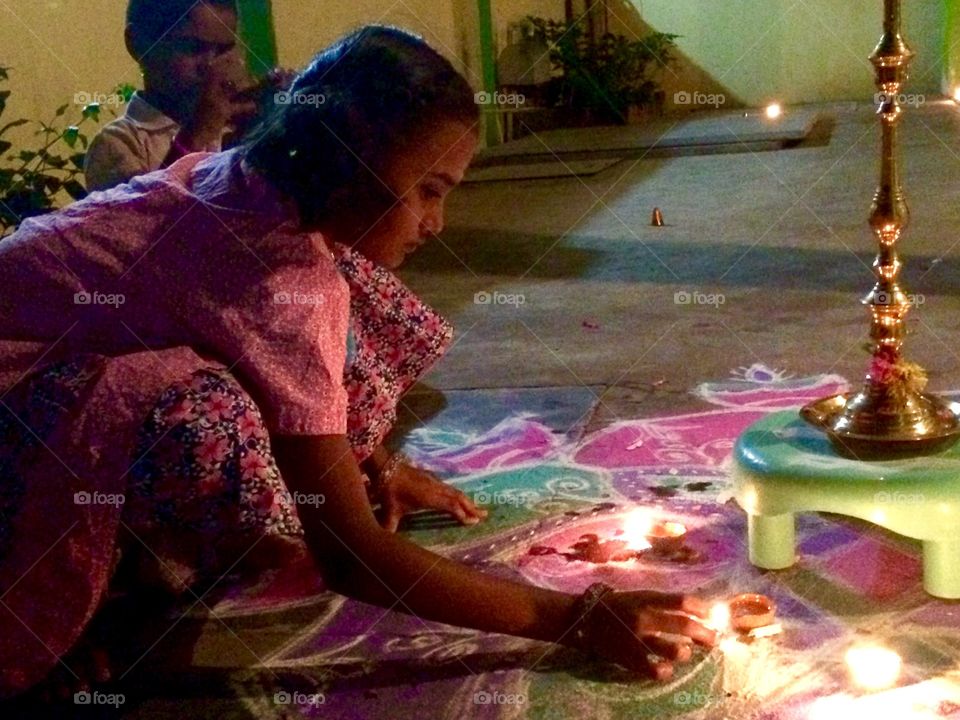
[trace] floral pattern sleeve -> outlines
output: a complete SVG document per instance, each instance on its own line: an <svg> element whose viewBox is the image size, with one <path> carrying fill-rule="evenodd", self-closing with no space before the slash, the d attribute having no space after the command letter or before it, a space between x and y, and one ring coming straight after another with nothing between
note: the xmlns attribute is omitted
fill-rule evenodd
<svg viewBox="0 0 960 720"><path fill-rule="evenodd" d="M393 274L346 247L339 245L334 248L338 268L350 287L350 324L355 340L353 361L346 367L344 381L348 397L347 434L357 459L363 461L382 442L395 423L400 399L435 363L448 350L453 338L453 328L443 317L417 297Z"/></svg>

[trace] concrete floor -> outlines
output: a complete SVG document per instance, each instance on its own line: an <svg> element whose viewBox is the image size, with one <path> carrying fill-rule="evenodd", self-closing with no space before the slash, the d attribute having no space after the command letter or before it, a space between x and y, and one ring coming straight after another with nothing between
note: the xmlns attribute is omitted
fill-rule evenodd
<svg viewBox="0 0 960 720"><path fill-rule="evenodd" d="M877 181L879 129L871 104L813 107L836 119L818 138L790 150L625 160L593 177L472 184L458 189L449 201L447 230L415 258L403 274L411 286L454 321L459 334L455 347L427 379L427 386L443 391L497 388L584 388L601 400L589 424L691 409L698 402L687 393L699 382L729 377L731 369L759 362L799 375L835 372L857 381L866 369L867 311L857 303L874 282L870 268L876 245L866 220ZM923 296L924 304L911 313L907 356L927 367L933 391L960 388L960 208L960 111L951 103L932 103L908 111L903 126L904 188L914 217L901 242L907 291ZM408 402L416 415L426 417L441 401L422 386ZM523 295L523 305L476 304L476 293ZM676 293L723 295L723 305L677 304ZM668 227L650 227L653 206L662 208Z"/></svg>

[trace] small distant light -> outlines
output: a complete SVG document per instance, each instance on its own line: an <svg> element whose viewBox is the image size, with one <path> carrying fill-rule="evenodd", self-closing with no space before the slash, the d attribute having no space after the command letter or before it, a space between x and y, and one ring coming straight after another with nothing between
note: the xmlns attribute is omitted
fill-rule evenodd
<svg viewBox="0 0 960 720"><path fill-rule="evenodd" d="M867 690L881 690L893 686L898 680L901 670L901 657L893 651L885 648L874 646L853 647L846 653L846 661L855 685Z"/></svg>
<svg viewBox="0 0 960 720"><path fill-rule="evenodd" d="M778 103L770 103L765 109L765 113L768 119L776 119L782 116L783 112L782 106Z"/></svg>

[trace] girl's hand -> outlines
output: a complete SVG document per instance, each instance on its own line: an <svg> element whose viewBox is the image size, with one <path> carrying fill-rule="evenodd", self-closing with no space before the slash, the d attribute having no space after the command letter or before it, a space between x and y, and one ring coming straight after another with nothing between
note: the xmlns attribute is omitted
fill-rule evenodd
<svg viewBox="0 0 960 720"><path fill-rule="evenodd" d="M389 477L379 488L381 507L378 519L383 527L392 532L396 531L402 518L409 513L425 509L437 510L450 513L463 525L475 525L487 516L487 512L479 508L462 492L448 485L431 473L423 469L402 462L391 472Z"/></svg>
<svg viewBox="0 0 960 720"><path fill-rule="evenodd" d="M683 595L652 592L618 592L608 591L592 603L574 628L574 645L580 649L594 654L656 680L669 680L673 675L675 662L687 662L692 656L692 643L710 647L716 643L716 633L701 623L697 618L707 618L708 606L698 599Z"/></svg>

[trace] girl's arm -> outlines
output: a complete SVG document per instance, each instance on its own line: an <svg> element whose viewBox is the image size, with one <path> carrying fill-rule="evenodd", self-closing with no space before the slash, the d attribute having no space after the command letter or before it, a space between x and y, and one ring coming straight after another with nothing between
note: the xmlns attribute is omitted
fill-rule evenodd
<svg viewBox="0 0 960 720"><path fill-rule="evenodd" d="M362 464L362 469L369 477L374 478L378 476L381 469L387 462L390 458L392 454L387 448L382 445L378 445L371 454Z"/></svg>
<svg viewBox="0 0 960 720"><path fill-rule="evenodd" d="M286 436L273 438L274 452L282 475L293 497L323 494L323 502L305 502L296 507L305 530L306 542L331 589L354 598L448 624L554 642L575 645L577 597L487 575L441 557L381 528L371 510L359 470L345 436L302 437ZM650 649L643 638L661 631L683 635L706 644L713 644L713 633L689 617L670 613L678 610L705 616L706 609L693 599L655 594L619 593L607 597L587 622L594 649L615 662L649 671L653 667L646 658ZM659 654L674 660L689 657L689 648L681 648L682 643ZM622 638L629 629L634 641ZM614 637L616 647L608 647Z"/></svg>

